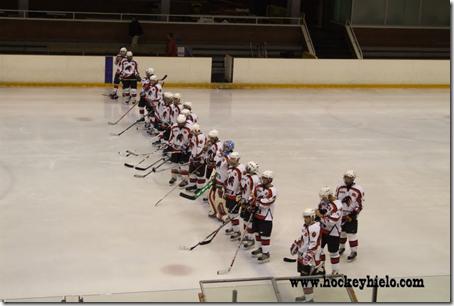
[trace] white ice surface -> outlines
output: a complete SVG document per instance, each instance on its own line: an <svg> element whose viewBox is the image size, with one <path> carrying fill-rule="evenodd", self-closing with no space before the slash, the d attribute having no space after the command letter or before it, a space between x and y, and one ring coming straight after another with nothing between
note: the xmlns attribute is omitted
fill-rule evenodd
<svg viewBox="0 0 454 306"><path fill-rule="evenodd" d="M109 136L109 132L118 132L138 117L136 112L113 128L105 123L118 117L129 107L102 96L104 89L40 88L0 88L0 298L7 298L152 290L163 290L197 288L199 280L221 278L215 273L229 264L235 249L234 244L221 234L210 244L190 252L178 251L178 245L196 243L219 224L207 217L207 205L179 198L177 191L155 209L152 204L169 190L168 174L160 173L141 180L133 177L134 171L123 166L126 160L117 153L129 149L145 152L151 149L150 141L140 132L132 129L120 137ZM218 128L222 139L233 138L244 161L256 160L263 170L270 168L275 172L275 184L279 190L272 236L272 262L259 266L242 250L231 273L221 277L287 276L295 274L295 265L283 262L281 257L288 256L289 244L300 234L302 209L316 206L318 189L325 184L335 187L345 170L352 168L358 173L358 181L365 189L366 199L359 223L359 258L353 263L346 263L345 256L341 260L341 271L350 276L378 275L407 276L449 274L450 245L449 160L449 90L197 90L181 89L184 100L192 101L204 130Z"/></svg>

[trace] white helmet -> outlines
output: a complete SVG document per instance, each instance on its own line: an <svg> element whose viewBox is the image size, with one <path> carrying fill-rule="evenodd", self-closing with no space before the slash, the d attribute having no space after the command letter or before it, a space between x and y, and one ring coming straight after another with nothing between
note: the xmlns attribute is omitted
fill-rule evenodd
<svg viewBox="0 0 454 306"><path fill-rule="evenodd" d="M349 170L345 172L344 177L349 177L353 179L353 181L356 177L356 175L354 171L353 170Z"/></svg>
<svg viewBox="0 0 454 306"><path fill-rule="evenodd" d="M325 186L321 188L319 192L319 196L320 198L327 197L330 195L333 195L333 193L331 189L327 186Z"/></svg>
<svg viewBox="0 0 454 306"><path fill-rule="evenodd" d="M219 136L219 132L215 129L214 129L210 131L209 130L208 137L213 138L218 138Z"/></svg>
<svg viewBox="0 0 454 306"><path fill-rule="evenodd" d="M158 80L157 76L153 74L154 75L152 75L148 78L152 81L158 81Z"/></svg>
<svg viewBox="0 0 454 306"><path fill-rule="evenodd" d="M240 154L238 152L234 151L235 152L231 152L228 156L228 157L230 160L234 160L239 161L240 157Z"/></svg>
<svg viewBox="0 0 454 306"><path fill-rule="evenodd" d="M303 212L303 217L315 217L315 213L314 209L308 208L310 209L305 209Z"/></svg>
<svg viewBox="0 0 454 306"><path fill-rule="evenodd" d="M183 107L187 109L192 110L192 103L190 102L184 102L183 105Z"/></svg>
<svg viewBox="0 0 454 306"><path fill-rule="evenodd" d="M181 110L180 114L182 114L186 116L188 116L190 114L190 110L186 109L182 109L184 110Z"/></svg>
<svg viewBox="0 0 454 306"><path fill-rule="evenodd" d="M249 161L251 162L248 162L246 166L246 170L251 173L255 173L254 174L258 172L259 166L258 164L253 161Z"/></svg>
<svg viewBox="0 0 454 306"><path fill-rule="evenodd" d="M174 96L174 98L179 99L181 99L181 94L179 93L175 93Z"/></svg>
<svg viewBox="0 0 454 306"><path fill-rule="evenodd" d="M176 120L178 124L181 124L186 122L186 116L182 114L178 115Z"/></svg>
<svg viewBox="0 0 454 306"><path fill-rule="evenodd" d="M194 132L198 132L196 133L200 132L200 125L196 123L191 126L191 131Z"/></svg>
<svg viewBox="0 0 454 306"><path fill-rule="evenodd" d="M152 75L154 74L154 69L150 67L151 68L147 68L146 70L146 74L151 76Z"/></svg>
<svg viewBox="0 0 454 306"><path fill-rule="evenodd" d="M127 57L132 57L133 55L132 51L127 51L126 54Z"/></svg>
<svg viewBox="0 0 454 306"><path fill-rule="evenodd" d="M121 54L125 54L127 52L127 48L126 47L122 47L121 49L120 47L120 52Z"/></svg>
<svg viewBox="0 0 454 306"><path fill-rule="evenodd" d="M268 179L272 180L274 178L274 174L271 170L267 170L263 172L261 176Z"/></svg>
<svg viewBox="0 0 454 306"><path fill-rule="evenodd" d="M169 99L173 98L173 94L170 92L165 92L164 95L164 97Z"/></svg>

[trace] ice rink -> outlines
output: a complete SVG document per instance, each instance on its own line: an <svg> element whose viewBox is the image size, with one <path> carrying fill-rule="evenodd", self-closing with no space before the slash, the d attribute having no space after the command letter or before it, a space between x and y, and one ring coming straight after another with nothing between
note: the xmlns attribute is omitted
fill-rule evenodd
<svg viewBox="0 0 454 306"><path fill-rule="evenodd" d="M279 192L274 215L271 263L257 265L246 251L241 251L232 271L224 276L217 276L216 271L229 266L236 244L220 233L211 244L189 252L179 250L178 246L195 244L220 224L207 217L207 204L178 197L178 189L157 208L152 205L169 190L169 173L153 174L144 179L133 177L134 171L122 165L127 159L117 153L126 149L149 153L152 143L143 132L132 129L119 137L110 136L110 132L119 132L139 117L136 111L116 126L107 126L107 121L116 119L130 107L101 95L108 90L99 88L0 88L0 298L11 298L151 290L197 289L199 280L206 279L296 275L296 265L281 260L289 254L289 246L301 231L303 209L317 206L319 188L325 185L335 188L348 168L354 169L365 192L364 208L359 219L359 256L353 263L347 263L346 255L342 256L340 270L351 277L368 275L413 276L450 275L450 105L448 89L340 89L231 90L169 89L181 93L184 101L191 101L204 132L217 127L222 139L233 139L244 163L255 159L263 170L272 169Z"/></svg>

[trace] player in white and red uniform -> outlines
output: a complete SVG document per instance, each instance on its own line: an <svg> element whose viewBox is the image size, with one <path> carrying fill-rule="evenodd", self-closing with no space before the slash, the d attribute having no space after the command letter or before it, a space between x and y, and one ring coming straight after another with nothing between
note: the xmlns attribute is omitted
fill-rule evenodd
<svg viewBox="0 0 454 306"><path fill-rule="evenodd" d="M121 69L120 76L122 82L126 100L125 102L128 103L130 102L135 103L136 98L137 94L137 81L140 77L138 70L138 63L133 59L133 55L131 51L127 51L126 58L121 61L120 65Z"/></svg>
<svg viewBox="0 0 454 306"><path fill-rule="evenodd" d="M176 123L176 119L181 112L182 108L181 99L181 94L177 93L176 92L173 96L173 102L171 106L170 119L172 123Z"/></svg>
<svg viewBox="0 0 454 306"><path fill-rule="evenodd" d="M208 134L206 145L207 149L206 148L205 159L206 167L205 176L207 180L212 180L213 171L216 167L215 157L219 154L222 147L222 143L219 139L219 132L216 130L211 130ZM217 183L213 182L212 187L208 193L208 197L204 197L203 201L208 201L209 205L209 212L208 216L215 218L218 214L218 206L215 201L216 195L216 184Z"/></svg>
<svg viewBox="0 0 454 306"><path fill-rule="evenodd" d="M270 242L273 224L273 214L277 193L277 188L272 184L273 180L273 171L267 170L261 174L261 183L255 188L253 197L254 201L250 208L255 210L253 222L253 230L256 234L256 241L258 248L250 253L251 255L258 258L258 263L264 263L270 261L270 251L271 247Z"/></svg>
<svg viewBox="0 0 454 306"><path fill-rule="evenodd" d="M139 96L140 96L138 105L139 109L139 115L142 117L146 116L145 115L145 108L147 105L147 97L150 93L151 88L152 84L157 81L157 77L154 74L154 69L152 68L148 68L145 72L145 77L141 79L142 88ZM150 79L153 77L153 80Z"/></svg>
<svg viewBox="0 0 454 306"><path fill-rule="evenodd" d="M333 194L332 190L328 187L324 187L319 191L319 196L321 200L315 214L320 219L322 238L320 259L322 263L322 269L324 270L325 255L323 249L327 244L332 268L332 274L339 274L339 246L341 229L342 215L342 204Z"/></svg>
<svg viewBox="0 0 454 306"><path fill-rule="evenodd" d="M252 248L255 243L255 239L253 230L252 226L251 211L250 205L253 200L253 193L256 187L260 182L260 178L258 174L259 167L258 164L251 160L246 166L246 170L242 177L241 184L241 198L240 203L241 211L240 215L243 220L243 229L246 233L243 242L243 248L248 249Z"/></svg>
<svg viewBox="0 0 454 306"><path fill-rule="evenodd" d="M227 178L228 164L228 155L233 152L234 146L234 142L231 140L227 140L223 143L222 148L218 153L215 158L215 183L216 193L214 198L214 202L217 208L217 213L216 218L221 221L225 221L227 214L227 210L225 201L224 197L224 193L225 183Z"/></svg>
<svg viewBox="0 0 454 306"><path fill-rule="evenodd" d="M184 115L179 115L177 119L177 123L173 124L171 128L170 137L168 143L168 149L171 155L170 160L172 162L178 164L178 167L171 170L171 178L168 184L173 185L176 181L178 176L187 174L181 168L181 164L187 163L189 159L189 155L187 151L189 146L190 130L186 123L186 119Z"/></svg>
<svg viewBox="0 0 454 306"><path fill-rule="evenodd" d="M303 213L304 223L301 237L297 240L295 240L290 249L290 253L294 255L298 254L297 265L297 269L301 276L308 276L317 274L317 267L320 263L319 257L321 249L321 227L319 222L315 221L315 211L312 209L306 209ZM304 295L295 299L298 302L313 302L313 290L312 285L309 281L307 287L303 287Z"/></svg>
<svg viewBox="0 0 454 306"><path fill-rule="evenodd" d="M205 161L204 157L205 151L206 137L204 133L200 130L200 126L197 124L193 124L191 127L190 149L189 170L189 184L186 188L187 191L194 191L197 189L201 189L205 184Z"/></svg>
<svg viewBox="0 0 454 306"><path fill-rule="evenodd" d="M336 190L336 196L338 200L342 202L342 230L340 238L340 248L339 252L341 256L345 249L345 245L348 238L350 249L350 255L346 258L350 261L357 257L358 240L357 236L358 224L358 220L357 218L363 207L364 199L364 191L362 187L355 182L356 176L355 172L353 170L349 170L344 174L343 181L344 179L344 184L339 185Z"/></svg>
<svg viewBox="0 0 454 306"><path fill-rule="evenodd" d="M114 62L115 66L116 66L114 78L114 88L111 94L110 95L111 99L118 99L118 90L120 82L120 76L121 68L120 64L122 60L126 58L127 49L125 47L121 47L120 51L116 56ZM123 94L124 96L124 91Z"/></svg>
<svg viewBox="0 0 454 306"><path fill-rule="evenodd" d="M157 103L157 107L155 113L154 126L157 131L159 131L159 139L152 144L157 145L161 143L161 140L168 141L170 136L171 131L170 131L172 124L170 120L171 105L173 100L173 94L170 92L165 92L163 96L163 100Z"/></svg>
<svg viewBox="0 0 454 306"><path fill-rule="evenodd" d="M229 235L232 241L239 240L241 235L240 228L240 217L239 219L240 206L239 202L241 198L241 182L243 174L246 170L244 165L240 163L240 156L238 152L233 152L229 154L227 161L228 161L228 166L227 177L224 184L224 198L226 202L226 206L228 211L228 216L231 221L229 224L231 226L225 230L225 233Z"/></svg>
<svg viewBox="0 0 454 306"><path fill-rule="evenodd" d="M188 119L192 121L194 123L198 123L198 117L192 110L192 103L190 102L184 102L183 105L183 110L185 109L189 110L189 114L187 115Z"/></svg>

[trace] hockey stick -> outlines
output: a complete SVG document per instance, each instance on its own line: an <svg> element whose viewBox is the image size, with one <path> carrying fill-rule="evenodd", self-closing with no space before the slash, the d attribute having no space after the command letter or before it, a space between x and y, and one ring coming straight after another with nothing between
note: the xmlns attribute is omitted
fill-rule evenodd
<svg viewBox="0 0 454 306"><path fill-rule="evenodd" d="M245 237L247 232L248 231L244 230L239 244L237 248L231 263L229 267L226 269L217 271L217 274L220 275L226 274L230 272L233 266L237 256L240 248ZM251 214L248 221L248 225L250 223L254 214Z"/></svg>
<svg viewBox="0 0 454 306"><path fill-rule="evenodd" d="M128 111L123 114L118 120L114 122L110 122L109 120L108 124L111 125L115 125L119 123L133 108L137 106L137 104L134 104L133 106L128 109Z"/></svg>
<svg viewBox="0 0 454 306"><path fill-rule="evenodd" d="M155 207L159 205L158 204L164 200L167 196L177 188L180 186L177 184L171 189L160 199L154 204ZM193 173L199 169L203 164L200 165L195 169L189 173L189 175Z"/></svg>
<svg viewBox="0 0 454 306"><path fill-rule="evenodd" d="M150 174L154 172L150 170L150 171L142 175L138 174L134 174L134 177L140 178L144 178L148 176ZM161 160L163 159L165 158L161 158Z"/></svg>
<svg viewBox="0 0 454 306"><path fill-rule="evenodd" d="M166 158L162 157L161 158L157 160L151 164L146 167L135 167L136 170L144 171L152 167L161 161L165 159Z"/></svg>
<svg viewBox="0 0 454 306"><path fill-rule="evenodd" d="M169 161L170 160L165 160L159 164L155 167L152 168L152 172L156 172L157 168L158 169L163 165Z"/></svg>
<svg viewBox="0 0 454 306"><path fill-rule="evenodd" d="M206 245L210 243L215 237L222 228L232 220L228 219L219 226L216 230L212 232L208 235L201 241L191 247L184 246L180 246L180 250L186 250L191 251L200 245Z"/></svg>
<svg viewBox="0 0 454 306"><path fill-rule="evenodd" d="M207 190L212 187L213 183L213 180L209 180L211 181L209 182L200 189L195 192L194 195L190 195L182 192L181 191L179 195L184 198L192 200L196 200L199 197Z"/></svg>
<svg viewBox="0 0 454 306"><path fill-rule="evenodd" d="M164 81L167 77L167 73L165 76L164 74L164 77L160 79L160 81Z"/></svg>
<svg viewBox="0 0 454 306"><path fill-rule="evenodd" d="M176 165L161 169L155 171L156 173L163 172L169 170L175 169L180 166L186 166L190 164L188 163L183 163L185 164L180 164Z"/></svg>
<svg viewBox="0 0 454 306"><path fill-rule="evenodd" d="M135 164L134 165L126 162L125 161L124 166L131 168L133 168L139 165L146 160L152 155L158 152L158 151L162 149L160 148L157 149L149 153L145 153L136 155L137 156L145 156L142 160Z"/></svg>
<svg viewBox="0 0 454 306"><path fill-rule="evenodd" d="M292 263L298 261L296 259L287 257L285 257L284 256L283 261L286 262Z"/></svg>
<svg viewBox="0 0 454 306"><path fill-rule="evenodd" d="M118 133L111 133L111 136L119 136L121 135L128 130L137 124L145 120L143 119L145 118L141 118L139 119L129 126L124 130L122 132Z"/></svg>

